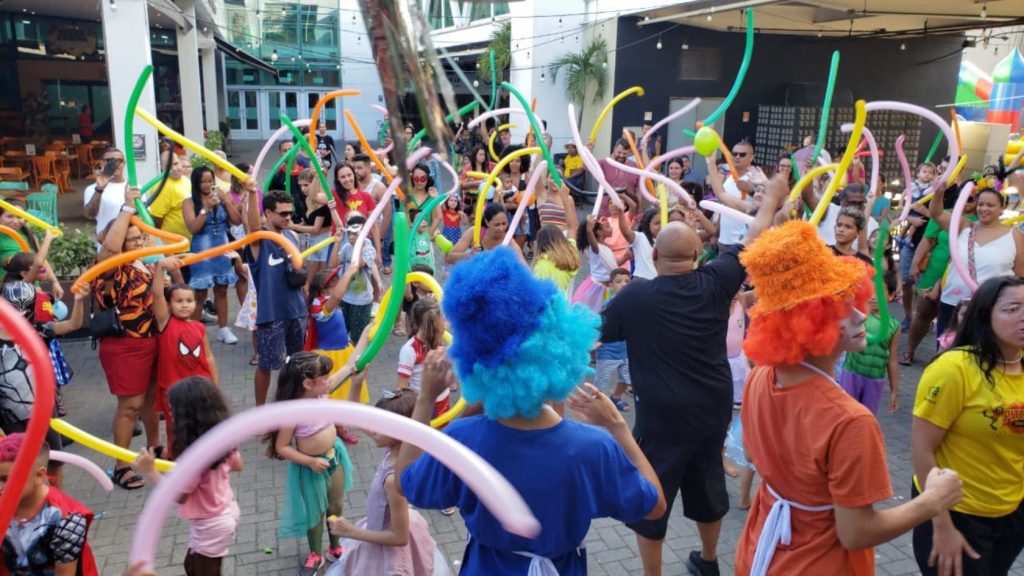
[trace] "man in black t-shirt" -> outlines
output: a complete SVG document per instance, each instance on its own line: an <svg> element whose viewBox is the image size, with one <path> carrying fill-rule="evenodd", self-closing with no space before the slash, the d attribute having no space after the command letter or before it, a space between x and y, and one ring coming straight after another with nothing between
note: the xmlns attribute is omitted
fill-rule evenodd
<svg viewBox="0 0 1024 576"><path fill-rule="evenodd" d="M326 170L334 166L335 148L335 143L333 137L328 134L326 123L320 122L318 126L318 131L316 136L317 146L317 153L321 159L321 164Z"/></svg>
<svg viewBox="0 0 1024 576"><path fill-rule="evenodd" d="M742 244L725 249L715 260L695 270L694 265L703 247L696 231L682 223L669 223L656 238L653 257L658 276L650 281L634 280L609 303L603 314L601 342L627 341L630 374L636 395L636 421L633 434L657 473L670 509L676 493L682 491L685 516L697 522L702 544L701 551L691 551L687 565L698 574L718 574L717 545L722 519L729 509L721 452L732 413L732 379L726 351L727 324L732 301L747 275L738 257L741 248L770 226L789 189L783 179L774 179L759 211ZM645 575L661 575L661 552L669 517L668 511L662 519L629 524L636 533Z"/></svg>

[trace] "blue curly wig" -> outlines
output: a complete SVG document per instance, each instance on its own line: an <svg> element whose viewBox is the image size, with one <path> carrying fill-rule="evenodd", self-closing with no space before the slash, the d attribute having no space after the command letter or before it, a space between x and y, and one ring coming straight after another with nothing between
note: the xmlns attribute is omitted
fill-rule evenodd
<svg viewBox="0 0 1024 576"><path fill-rule="evenodd" d="M486 415L491 418L537 417L545 400L562 401L589 372L589 352L598 336L599 318L584 306L572 306L552 282L535 278L509 247L481 253L454 267L446 285L442 307L454 341L447 354L453 360L467 400L473 402L482 401Z"/></svg>

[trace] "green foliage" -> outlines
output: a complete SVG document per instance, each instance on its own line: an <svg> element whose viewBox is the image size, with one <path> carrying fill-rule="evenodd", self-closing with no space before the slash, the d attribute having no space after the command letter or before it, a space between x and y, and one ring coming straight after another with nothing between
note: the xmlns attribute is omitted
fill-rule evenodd
<svg viewBox="0 0 1024 576"><path fill-rule="evenodd" d="M205 138L204 147L211 151L223 150L224 140L224 133L217 131L208 131ZM193 169L203 166L213 168L213 164L208 160L201 156L193 154L189 160Z"/></svg>
<svg viewBox="0 0 1024 576"><path fill-rule="evenodd" d="M594 87L591 101L596 104L603 100L607 85L606 70L604 66L607 61L607 45L604 38L597 38L586 46L581 52L564 54L552 63L549 67L549 72L552 78L552 82L556 82L558 73L564 70L564 82L567 94L579 107L578 116L582 118L583 111L590 86Z"/></svg>
<svg viewBox="0 0 1024 576"><path fill-rule="evenodd" d="M511 22L507 21L492 32L489 45L478 58L479 71L478 75L482 84L489 83L491 79L490 60L489 62L490 50L494 50L496 74L496 83L500 85L505 79L504 74L511 64Z"/></svg>
<svg viewBox="0 0 1024 576"><path fill-rule="evenodd" d="M67 277L85 270L96 260L96 244L92 235L84 233L77 228L69 233L61 223L60 228L64 234L53 241L48 257L48 261L58 276Z"/></svg>

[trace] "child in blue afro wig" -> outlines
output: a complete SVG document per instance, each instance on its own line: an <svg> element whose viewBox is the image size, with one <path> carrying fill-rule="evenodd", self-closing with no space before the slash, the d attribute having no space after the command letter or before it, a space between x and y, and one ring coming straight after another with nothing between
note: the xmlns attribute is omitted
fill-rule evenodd
<svg viewBox="0 0 1024 576"><path fill-rule="evenodd" d="M546 400L563 401L589 373L589 352L598 337L599 318L584 306L572 306L552 282L536 279L510 248L500 248L480 254L455 266L446 284L442 307L453 337L453 343L448 351L468 402L482 402L485 414L491 418L536 417Z"/></svg>

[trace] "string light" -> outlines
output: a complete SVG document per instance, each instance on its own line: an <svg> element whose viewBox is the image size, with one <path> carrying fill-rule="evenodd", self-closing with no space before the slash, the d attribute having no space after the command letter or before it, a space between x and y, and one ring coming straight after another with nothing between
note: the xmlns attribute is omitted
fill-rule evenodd
<svg viewBox="0 0 1024 576"><path fill-rule="evenodd" d="M657 49L660 50L662 49L663 45L661 41L661 37L659 36L656 46Z"/></svg>
<svg viewBox="0 0 1024 576"><path fill-rule="evenodd" d="M901 51L905 51L906 49L906 45L905 43L901 43L900 49Z"/></svg>
<svg viewBox="0 0 1024 576"><path fill-rule="evenodd" d="M988 3L984 4L983 5L980 16L984 19L987 18L987 4Z"/></svg>
<svg viewBox="0 0 1024 576"><path fill-rule="evenodd" d="M278 53L276 49L274 49L271 54L270 58L272 62L277 62L279 58L279 57Z"/></svg>

